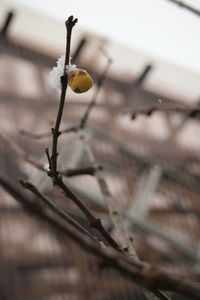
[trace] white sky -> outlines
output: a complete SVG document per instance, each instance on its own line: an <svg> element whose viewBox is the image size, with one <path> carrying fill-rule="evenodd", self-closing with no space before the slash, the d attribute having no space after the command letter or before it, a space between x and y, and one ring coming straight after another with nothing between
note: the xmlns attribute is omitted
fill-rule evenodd
<svg viewBox="0 0 200 300"><path fill-rule="evenodd" d="M11 0L14 2L22 3L27 6L34 8L39 11L57 18L63 20L71 14L79 18L79 24L91 30L109 37L135 48L154 55L173 63L184 66L193 70L200 72L200 18L189 12L165 0L79 0L47 0ZM187 0L187 3L190 3L200 9L200 0Z"/></svg>

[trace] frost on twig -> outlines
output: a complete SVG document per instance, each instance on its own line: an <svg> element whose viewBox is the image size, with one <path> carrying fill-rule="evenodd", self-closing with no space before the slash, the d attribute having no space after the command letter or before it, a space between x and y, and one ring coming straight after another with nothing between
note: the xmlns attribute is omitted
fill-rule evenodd
<svg viewBox="0 0 200 300"><path fill-rule="evenodd" d="M55 91L60 92L61 90L61 77L62 77L64 73L65 63L65 55L63 55L58 59L57 64L57 66L55 67L53 67L53 69L50 73L50 75L49 84L51 88L57 90ZM72 64L71 63L71 57L70 60L69 65L66 66L66 70L68 74L70 72L73 71L76 67L76 65Z"/></svg>

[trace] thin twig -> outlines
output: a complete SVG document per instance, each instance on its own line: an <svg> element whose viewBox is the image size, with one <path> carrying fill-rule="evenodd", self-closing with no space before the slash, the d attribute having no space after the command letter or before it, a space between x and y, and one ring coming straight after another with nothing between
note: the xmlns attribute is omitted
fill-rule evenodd
<svg viewBox="0 0 200 300"><path fill-rule="evenodd" d="M0 140L1 140L5 143L18 155L24 160L39 170L45 172L47 171L44 164L43 164L34 157L26 152L17 144L11 139L0 133ZM60 170L60 174L67 177L79 176L80 175L94 175L99 166L95 165L79 168L67 169ZM49 166L51 166L51 161L48 148L44 150L47 156L48 160ZM51 170L51 167L48 169Z"/></svg>
<svg viewBox="0 0 200 300"><path fill-rule="evenodd" d="M69 177L84 175L91 175L91 176L95 175L96 171L98 170L99 166L95 165L91 165L91 166L76 168L69 169L63 170L59 173L62 175Z"/></svg>
<svg viewBox="0 0 200 300"><path fill-rule="evenodd" d="M72 226L88 236L93 240L99 244L100 247L102 245L99 240L95 237L87 230L83 227L69 215L62 209L45 196L42 194L40 192L34 185L27 181L20 180L21 185L26 189L30 191L34 194L44 203L52 210L63 219Z"/></svg>
<svg viewBox="0 0 200 300"><path fill-rule="evenodd" d="M78 126L72 126L63 130L59 132L59 136L62 133L76 132L79 128L84 128L88 119L90 113L93 107L95 106L96 102L98 96L102 86L105 80L111 64L112 63L112 59L102 50L102 52L106 58L107 60L107 62L105 68L100 76L97 81L95 90L91 101L87 107L86 111L85 112L80 121ZM22 130L21 129L20 133L26 136L36 139L46 138L50 136L50 134L49 133L37 134L33 134L33 133ZM52 129L53 134L55 134L54 131L54 129ZM61 92L61 96L62 98L62 94ZM66 90L65 93L66 95Z"/></svg>
<svg viewBox="0 0 200 300"><path fill-rule="evenodd" d="M188 117L191 118L195 118L199 116L200 116L200 108L197 106L190 106L182 104L174 103L176 104L171 103L167 103L163 102L162 104L162 100L158 100L161 102L150 106L134 108L133 109L131 108L124 111L124 113L126 113L130 114L132 119L135 119L137 115L141 115L141 114L145 115L150 116L155 112L157 111L167 113L179 113L184 114Z"/></svg>
<svg viewBox="0 0 200 300"><path fill-rule="evenodd" d="M32 156L26 152L10 138L6 137L4 134L0 133L0 139L10 147L13 151L27 162L29 163L38 169L42 171L45 171L44 166L36 159Z"/></svg>
<svg viewBox="0 0 200 300"><path fill-rule="evenodd" d="M173 3L178 5L180 7L186 9L191 12L198 16L200 16L200 10L198 10L198 9L194 7L189 4L188 4L185 2L181 0L167 0Z"/></svg>
<svg viewBox="0 0 200 300"><path fill-rule="evenodd" d="M100 219L95 217L90 211L73 192L63 181L62 178L57 169L57 155L58 157L57 148L58 138L61 133L59 129L60 129L60 125L62 117L65 99L66 92L68 83L67 84L68 76L65 70L66 65L69 64L71 36L72 30L78 19L73 19L73 16L68 18L65 24L66 25L67 33L66 49L65 58L64 74L61 78L61 92L60 103L55 124L55 128L52 128L53 139L52 142L52 148L51 163L49 164L50 170L48 173L49 176L51 176L54 184L61 188L65 195L65 196L73 201L86 217L91 227L99 231L111 247L118 251L122 251L118 245L105 228L102 223Z"/></svg>
<svg viewBox="0 0 200 300"><path fill-rule="evenodd" d="M121 249L117 243L111 236L105 228L102 223L100 219L95 217L90 211L81 201L72 191L72 190L67 187L64 183L61 177L59 176L60 177L56 177L55 184L62 189L66 197L72 200L82 212L86 217L91 227L99 231L111 247L120 252L121 252Z"/></svg>
<svg viewBox="0 0 200 300"><path fill-rule="evenodd" d="M82 51L87 44L87 42L88 42L86 37L84 37L79 41L79 45L78 43L77 47L74 51L72 56L74 61L77 61L75 60L79 59L79 57Z"/></svg>
<svg viewBox="0 0 200 300"><path fill-rule="evenodd" d="M66 51L65 56L65 61L64 66L63 75L61 78L61 93L59 107L57 116L54 129L53 127L52 130L53 138L52 145L51 164L52 170L51 168L52 177L55 181L55 179L58 175L57 164L57 155L58 157L57 148L58 138L60 134L60 125L63 113L64 106L67 87L68 85L68 75L65 69L67 64L69 64L70 54L71 38L72 30L76 23L77 23L78 19L74 19L71 15L65 23L66 28L67 32Z"/></svg>
<svg viewBox="0 0 200 300"><path fill-rule="evenodd" d="M50 149L46 148L45 151L49 165L48 173L49 175L49 173L52 169L52 164L49 152L49 150Z"/></svg>
<svg viewBox="0 0 200 300"><path fill-rule="evenodd" d="M19 132L20 134L30 138L36 139L40 139L47 138L51 137L52 134L48 132L39 134L34 134L34 133L23 130L20 130ZM62 133L76 132L77 130L77 126L71 126L67 128L62 131Z"/></svg>
<svg viewBox="0 0 200 300"><path fill-rule="evenodd" d="M0 35L1 39L2 37L6 38L7 36L12 23L15 16L15 15L14 11L10 11L6 14L4 22L0 29Z"/></svg>
<svg viewBox="0 0 200 300"><path fill-rule="evenodd" d="M85 126L88 119L90 113L93 107L95 106L97 99L98 96L102 86L105 80L111 64L112 63L112 59L104 52L102 51L105 56L106 56L107 60L107 62L105 68L102 73L100 77L99 77L97 81L95 90L91 101L87 107L87 108L82 118L81 117L79 128L83 129Z"/></svg>

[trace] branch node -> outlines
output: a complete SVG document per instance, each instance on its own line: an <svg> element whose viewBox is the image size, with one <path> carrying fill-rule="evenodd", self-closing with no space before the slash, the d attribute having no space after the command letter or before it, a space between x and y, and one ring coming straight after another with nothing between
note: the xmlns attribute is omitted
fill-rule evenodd
<svg viewBox="0 0 200 300"><path fill-rule="evenodd" d="M102 223L101 225L101 220L98 218L94 218L91 222L91 224L90 224L92 228L96 228L96 229L101 227Z"/></svg>

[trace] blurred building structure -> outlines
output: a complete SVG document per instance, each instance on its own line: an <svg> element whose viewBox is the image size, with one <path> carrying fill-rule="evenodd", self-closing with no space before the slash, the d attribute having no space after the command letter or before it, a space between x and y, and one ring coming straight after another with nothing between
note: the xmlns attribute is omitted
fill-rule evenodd
<svg viewBox="0 0 200 300"><path fill-rule="evenodd" d="M199 127L198 111L189 108L198 104L200 94L199 83L199 74L151 57L147 54L138 52L84 30L78 25L73 34L72 56L77 65L88 70L92 75L96 84L108 61L108 56L114 60L84 130L63 134L60 139L60 168L65 169L89 166L95 162L103 166L103 173L128 229L139 257L145 261L157 264L170 271L187 275L189 271L199 281L199 256L200 242L199 229L200 207L199 198L200 156L199 152L200 144L198 137ZM1 24L0 47L0 152L1 170L17 188L19 178L29 178L45 193L53 197L52 186L46 174L27 162L24 152L29 154L45 165L44 149L51 145L51 135L41 139L34 139L21 131L34 135L50 132L57 110L59 95L50 89L48 83L50 71L65 48L65 29L63 24L23 8L12 12L8 10L7 1L3 2L0 16ZM50 231L47 226L27 215L17 203L1 188L0 215L0 241L2 250L0 255L2 299L129 299L134 295L135 299L143 299L137 288L114 271L103 271L96 277L97 261L69 240L62 241ZM65 179L72 188L96 214L102 218L108 228L117 236L109 216L96 176L84 175ZM95 84L92 90L83 95L68 92L62 125L62 129L78 124L94 94ZM79 219L84 225L86 221L77 210L59 194L57 202L72 215ZM87 144L82 143L83 134ZM21 155L17 146L24 151Z"/></svg>

